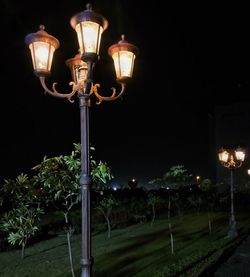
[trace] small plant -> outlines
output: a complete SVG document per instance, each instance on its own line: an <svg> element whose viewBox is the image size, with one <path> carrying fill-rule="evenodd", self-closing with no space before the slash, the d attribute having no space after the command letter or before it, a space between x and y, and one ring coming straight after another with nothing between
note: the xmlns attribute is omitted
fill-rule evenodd
<svg viewBox="0 0 250 277"><path fill-rule="evenodd" d="M176 193L172 193L171 190L176 190L186 185L187 182L192 176L184 166L185 165L176 165L171 167L170 168L165 174L164 174L162 178L152 179L154 180L149 181L149 184L161 185L159 186L164 187L169 190L168 197L168 222L170 238L171 248L171 254L174 254L174 245L173 232L171 220L171 210L172 202L177 200L178 202L179 198ZM180 213L179 205L175 205L178 207L178 212ZM173 194L175 194L175 197L173 197Z"/></svg>
<svg viewBox="0 0 250 277"><path fill-rule="evenodd" d="M5 180L4 184L0 190L0 193L2 197L0 204L5 206L5 212L0 222L0 229L7 233L7 241L12 245L18 245L22 246L22 251L21 253L23 259L25 255L25 247L29 238L34 235L37 230L38 232L38 226L39 216L43 214L43 210L40 206L38 199L38 195L37 191L32 184L32 182L26 174L21 173L16 179Z"/></svg>
<svg viewBox="0 0 250 277"><path fill-rule="evenodd" d="M155 220L155 208L156 204L160 202L160 197L159 197L156 195L152 193L149 193L148 196L148 205L151 206L152 210L152 215L151 226L152 226Z"/></svg>
<svg viewBox="0 0 250 277"><path fill-rule="evenodd" d="M39 216L43 214L43 209L31 207L20 202L19 206L3 216L0 227L4 231L8 233L7 241L12 245L21 245L22 249L21 255L23 259L25 256L25 247L29 238L34 235L37 230L39 229L37 225L38 219L39 221Z"/></svg>
<svg viewBox="0 0 250 277"><path fill-rule="evenodd" d="M98 211L102 213L107 223L108 231L108 238L110 238L111 234L111 227L110 218L112 211L113 207L117 206L117 202L111 195L107 197L105 197L100 201L98 206L96 208Z"/></svg>

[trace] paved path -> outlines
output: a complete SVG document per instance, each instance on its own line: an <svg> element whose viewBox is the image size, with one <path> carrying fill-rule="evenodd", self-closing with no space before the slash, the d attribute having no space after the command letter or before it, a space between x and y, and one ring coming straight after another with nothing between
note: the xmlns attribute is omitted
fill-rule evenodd
<svg viewBox="0 0 250 277"><path fill-rule="evenodd" d="M250 236L248 236L236 249L230 258L215 272L213 276L216 277L250 277Z"/></svg>

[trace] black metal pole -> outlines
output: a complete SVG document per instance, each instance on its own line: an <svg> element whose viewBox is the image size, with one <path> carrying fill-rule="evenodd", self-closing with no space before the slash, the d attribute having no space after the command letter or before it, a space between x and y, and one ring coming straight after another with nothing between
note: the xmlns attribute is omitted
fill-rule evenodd
<svg viewBox="0 0 250 277"><path fill-rule="evenodd" d="M81 262L82 270L81 277L91 277L91 267L92 263L91 252L91 232L90 227L91 229L90 222L90 191L91 181L89 165L89 110L90 102L89 95L79 95L80 118L81 132L81 174L80 178L81 194L82 218L82 255Z"/></svg>
<svg viewBox="0 0 250 277"><path fill-rule="evenodd" d="M82 268L81 277L90 277L92 274L92 267L93 259L91 255L91 198L90 194L91 188L90 160L89 151L89 119L90 97L91 88L92 84L93 70L93 62L87 61L88 67L87 77L85 81L85 86L82 92L78 95L79 99L80 115L81 137L81 174L80 178L81 194L82 216L82 249L81 266Z"/></svg>
<svg viewBox="0 0 250 277"><path fill-rule="evenodd" d="M234 212L234 193L233 176L233 171L231 168L230 173L230 190L231 208L230 217L229 221L229 225L228 236L232 238L238 235L236 228L236 222Z"/></svg>

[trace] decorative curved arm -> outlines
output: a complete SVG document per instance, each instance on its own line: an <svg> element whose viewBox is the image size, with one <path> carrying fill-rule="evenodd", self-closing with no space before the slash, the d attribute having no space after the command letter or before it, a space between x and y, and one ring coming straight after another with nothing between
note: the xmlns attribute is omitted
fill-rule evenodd
<svg viewBox="0 0 250 277"><path fill-rule="evenodd" d="M221 162L222 165L227 168L231 170L237 169L238 168L242 166L242 161L238 160L235 161L233 157L233 155L231 155L229 160L226 162Z"/></svg>
<svg viewBox="0 0 250 277"><path fill-rule="evenodd" d="M112 87L111 89L112 91L112 95L107 97L103 96L102 96L98 93L98 89L100 86L100 84L96 84L92 86L90 95L91 94L94 93L94 94L97 98L100 101L96 102L96 104L100 104L103 101L113 101L119 98L124 94L126 86L125 83L123 83L119 82L121 86L121 90L117 95L116 88Z"/></svg>
<svg viewBox="0 0 250 277"><path fill-rule="evenodd" d="M75 102L71 98L78 92L83 91L83 87L81 85L77 85L72 81L68 84L73 87L72 88L72 92L68 93L59 93L56 89L57 82L56 84L56 82L52 84L52 90L50 90L47 86L45 81L45 77L39 77L40 81L41 84L45 91L45 92L54 97L61 98L67 98L67 100L71 103ZM116 88L112 87L111 89L112 91L112 95L110 96L101 96L98 92L99 87L100 89L100 84L96 84L91 86L90 94L90 96L93 92L94 94L98 100L95 104L99 104L103 101L113 101L119 98L124 94L126 86L125 83L123 83L119 82L121 86L121 89L119 93L117 93Z"/></svg>
<svg viewBox="0 0 250 277"><path fill-rule="evenodd" d="M69 85L72 86L72 92L66 94L60 93L56 90L56 87L57 83L53 83L52 86L52 90L50 90L47 86L45 82L45 77L39 77L40 81L41 84L45 91L45 92L54 97L63 98L67 98L67 100L71 103L73 103L75 101L71 99L75 94L76 93L78 92L79 88L74 82L70 82Z"/></svg>

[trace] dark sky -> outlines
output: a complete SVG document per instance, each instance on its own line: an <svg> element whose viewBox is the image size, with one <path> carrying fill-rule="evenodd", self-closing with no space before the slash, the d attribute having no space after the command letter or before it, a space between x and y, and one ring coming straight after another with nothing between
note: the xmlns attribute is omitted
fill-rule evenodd
<svg viewBox="0 0 250 277"><path fill-rule="evenodd" d="M134 76L123 99L95 106L93 98L90 113L90 142L96 149L94 154L97 160L106 161L111 167L117 181L125 182L134 177L141 183L163 175L172 165L183 164L194 174L210 177L212 159L210 141L212 137L213 110L216 105L249 100L249 61L249 16L247 7L240 4L228 5L219 7L211 2L193 5L189 4L170 7L163 1L154 1L153 6L144 1L117 0L103 1L92 1L93 9L107 18L110 26L103 34L101 45L100 60L95 66L94 81L101 84L100 92L106 95L110 93L109 87L116 86L112 61L107 52L108 47L119 40L121 34L125 33L127 40L139 47L140 53L136 60ZM48 85L57 80L59 91L69 92L70 73L65 65L65 60L74 56L78 48L76 34L69 24L70 18L75 14L84 10L87 2L81 1L44 1L31 4L27 1L0 0L2 34L1 47L1 144L0 148L1 162L1 179L14 178L22 172L29 172L32 167L40 162L45 155L50 157L71 152L74 142L79 142L80 132L78 101L72 104L67 101L45 96L38 80L33 73L30 54L24 42L24 37L29 33L36 32L41 23L45 25L48 33L59 39L62 46L55 52L51 76L48 80Z"/></svg>

